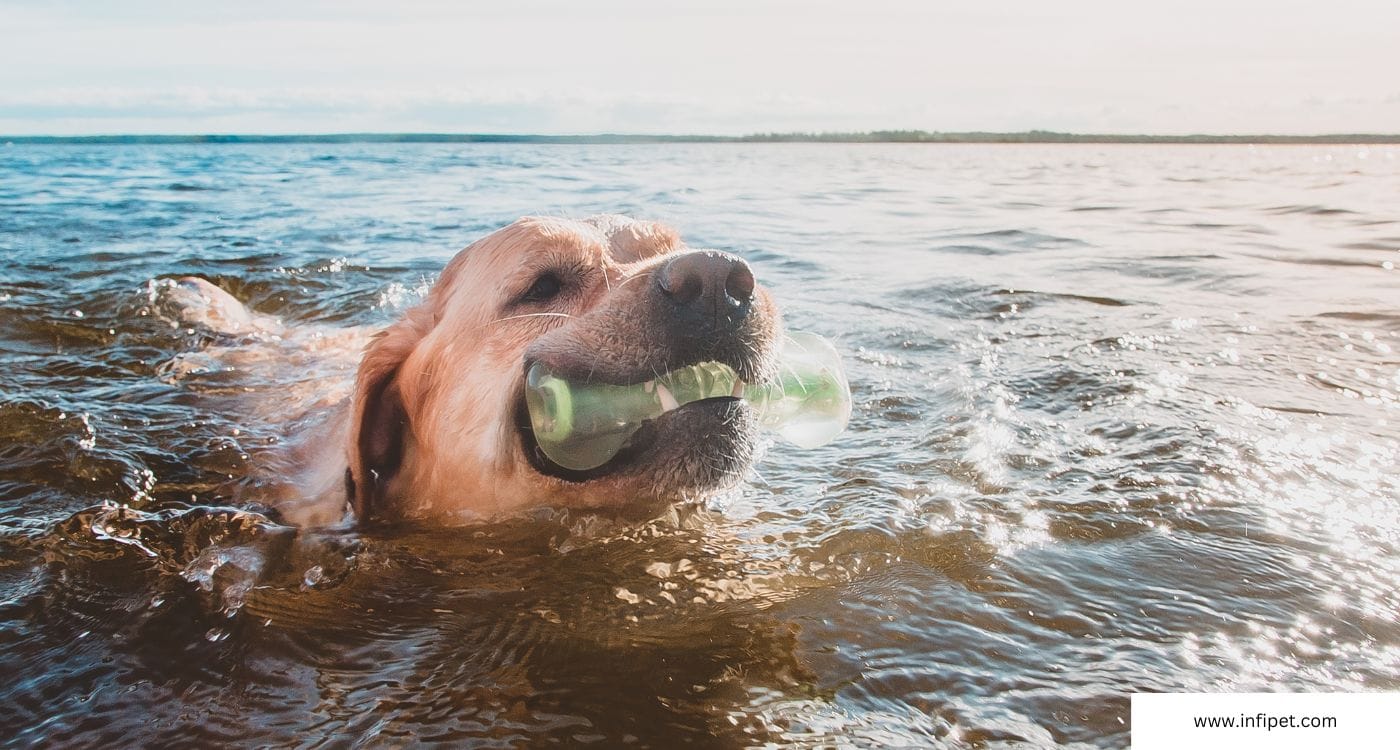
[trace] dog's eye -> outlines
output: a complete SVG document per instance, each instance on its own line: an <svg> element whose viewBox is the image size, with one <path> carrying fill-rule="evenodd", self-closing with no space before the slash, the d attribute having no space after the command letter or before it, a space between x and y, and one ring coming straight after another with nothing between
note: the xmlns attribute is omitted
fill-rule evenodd
<svg viewBox="0 0 1400 750"><path fill-rule="evenodd" d="M527 303L544 302L556 297L562 290L562 281L558 275L552 272L542 274L537 278L529 289L519 298L518 302Z"/></svg>

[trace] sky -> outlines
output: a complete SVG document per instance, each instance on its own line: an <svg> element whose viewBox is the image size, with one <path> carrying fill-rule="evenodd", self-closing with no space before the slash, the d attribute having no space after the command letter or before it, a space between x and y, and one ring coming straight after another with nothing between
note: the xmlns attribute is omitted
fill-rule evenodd
<svg viewBox="0 0 1400 750"><path fill-rule="evenodd" d="M1175 0L1171 3L1124 0L865 0L837 3L779 0L714 0L698 3L653 0L343 1L0 0L0 135L385 132L718 134L895 129L1184 134L1400 133L1400 2L1389 0Z"/></svg>

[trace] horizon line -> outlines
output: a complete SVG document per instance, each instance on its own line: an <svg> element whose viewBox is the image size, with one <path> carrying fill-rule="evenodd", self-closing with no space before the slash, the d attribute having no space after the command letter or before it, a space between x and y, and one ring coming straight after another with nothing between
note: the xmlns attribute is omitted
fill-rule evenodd
<svg viewBox="0 0 1400 750"><path fill-rule="evenodd" d="M1296 144L1381 145L1400 144L1400 133L1337 133L1306 135L1266 134L1203 134L1165 135L1061 132L1035 129L1026 131L947 131L899 130L750 133L741 135L601 133L568 134L411 132L361 132L302 134L204 133L56 135L0 135L0 140L7 145L20 144L43 145L53 144L132 145L246 143L488 143L605 145L610 144L717 143L1017 143L1040 144L1069 143L1102 144Z"/></svg>

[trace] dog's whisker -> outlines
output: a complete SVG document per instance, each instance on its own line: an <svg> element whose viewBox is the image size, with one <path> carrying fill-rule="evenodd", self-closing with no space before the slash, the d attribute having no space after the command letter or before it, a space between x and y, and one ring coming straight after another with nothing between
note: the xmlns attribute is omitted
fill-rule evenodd
<svg viewBox="0 0 1400 750"><path fill-rule="evenodd" d="M625 279L615 287L609 287L613 291L619 290L629 284L640 279L646 279L651 277L652 274L649 270L648 272L640 273Z"/></svg>
<svg viewBox="0 0 1400 750"><path fill-rule="evenodd" d="M760 484L764 486L771 486L765 476L754 467L750 467L750 471L752 475L757 481Z"/></svg>
<svg viewBox="0 0 1400 750"><path fill-rule="evenodd" d="M544 313L531 313L502 317L489 322L485 325L493 325L497 323L526 318L543 317L556 317L568 319L575 317L569 314L561 313L546 312Z"/></svg>

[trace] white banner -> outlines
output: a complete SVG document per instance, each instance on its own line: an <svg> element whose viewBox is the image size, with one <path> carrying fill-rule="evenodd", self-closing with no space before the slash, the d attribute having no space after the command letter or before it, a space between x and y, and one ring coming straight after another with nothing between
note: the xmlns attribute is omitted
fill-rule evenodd
<svg viewBox="0 0 1400 750"><path fill-rule="evenodd" d="M1131 695L1131 734L1133 750L1244 750L1263 747L1269 750L1333 748L1381 748L1400 747L1400 693L1147 693Z"/></svg>

